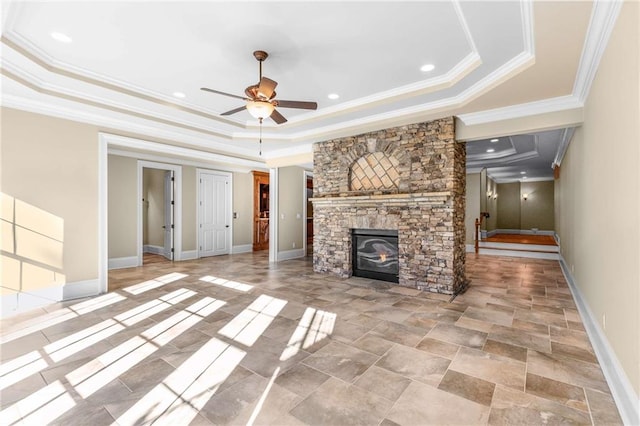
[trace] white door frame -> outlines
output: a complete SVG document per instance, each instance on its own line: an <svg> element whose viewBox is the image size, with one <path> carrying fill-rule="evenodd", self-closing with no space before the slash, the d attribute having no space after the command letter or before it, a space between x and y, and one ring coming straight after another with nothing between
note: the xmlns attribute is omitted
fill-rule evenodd
<svg viewBox="0 0 640 426"><path fill-rule="evenodd" d="M143 168L166 170L174 171L174 254L173 261L181 261L182 248L182 166L176 165L142 160L138 160L137 165L137 249L138 266L142 266L143 262L143 240L142 207L143 181Z"/></svg>
<svg viewBox="0 0 640 426"><path fill-rule="evenodd" d="M269 205L270 203L269 212L269 262L278 262L278 233L279 211L278 207L279 203L278 199L279 195L278 172L278 168L270 168L269 171L270 176L269 179Z"/></svg>
<svg viewBox="0 0 640 426"><path fill-rule="evenodd" d="M229 178L229 204L228 208L229 234L229 254L233 254L233 177L233 173L224 171L209 169L197 168L196 171L196 235L196 258L200 258L201 234L200 230L201 200L200 182L202 173L223 175Z"/></svg>
<svg viewBox="0 0 640 426"><path fill-rule="evenodd" d="M303 215L303 241L304 257L307 257L307 219L308 215L307 208L307 178L313 178L313 172L307 171L305 170L303 174L303 205L302 209Z"/></svg>

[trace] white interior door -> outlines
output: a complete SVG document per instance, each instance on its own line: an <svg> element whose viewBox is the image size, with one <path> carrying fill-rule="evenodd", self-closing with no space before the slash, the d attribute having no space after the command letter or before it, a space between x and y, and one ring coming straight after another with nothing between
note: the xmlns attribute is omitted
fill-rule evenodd
<svg viewBox="0 0 640 426"><path fill-rule="evenodd" d="M173 260L174 248L174 179L174 173L171 169L164 172L164 226L163 224L164 232L164 251L163 256L170 260Z"/></svg>
<svg viewBox="0 0 640 426"><path fill-rule="evenodd" d="M200 189L199 194L200 200L199 213L199 253L200 257L228 254L231 252L231 203L230 180L230 174L201 172L200 177Z"/></svg>

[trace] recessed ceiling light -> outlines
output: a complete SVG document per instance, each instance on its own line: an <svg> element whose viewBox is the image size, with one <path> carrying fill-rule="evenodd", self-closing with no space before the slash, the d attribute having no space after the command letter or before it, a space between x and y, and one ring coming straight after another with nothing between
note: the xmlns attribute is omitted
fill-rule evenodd
<svg viewBox="0 0 640 426"><path fill-rule="evenodd" d="M524 175L525 173L526 175L526 171L521 171L520 174Z"/></svg>
<svg viewBox="0 0 640 426"><path fill-rule="evenodd" d="M499 139L495 138L493 139L491 139L490 142L494 143L499 142Z"/></svg>
<svg viewBox="0 0 640 426"><path fill-rule="evenodd" d="M54 32L50 33L51 37L57 41L65 43L70 43L72 42L72 38L65 34L60 32Z"/></svg>
<svg viewBox="0 0 640 426"><path fill-rule="evenodd" d="M527 176L523 176L522 179L527 179Z"/></svg>
<svg viewBox="0 0 640 426"><path fill-rule="evenodd" d="M339 95L335 93L332 93L328 95L328 98L332 100L335 100L339 98L340 97Z"/></svg>
<svg viewBox="0 0 640 426"><path fill-rule="evenodd" d="M425 64L419 69L423 72L429 72L435 69L435 66L432 64Z"/></svg>
<svg viewBox="0 0 640 426"><path fill-rule="evenodd" d="M174 97L181 98L185 98L186 96L187 95L182 92L174 92L173 95Z"/></svg>
<svg viewBox="0 0 640 426"><path fill-rule="evenodd" d="M486 150L487 153L491 153L495 152L495 149L491 148Z"/></svg>

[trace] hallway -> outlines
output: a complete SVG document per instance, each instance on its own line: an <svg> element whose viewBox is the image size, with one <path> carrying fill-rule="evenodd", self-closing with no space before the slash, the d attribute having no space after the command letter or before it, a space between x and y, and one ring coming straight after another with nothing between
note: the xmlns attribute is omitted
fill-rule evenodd
<svg viewBox="0 0 640 426"><path fill-rule="evenodd" d="M143 267L110 271L109 282L114 291L93 299L60 304L2 321L1 424L61 424L88 425L160 423L197 424L365 424L370 425L550 423L622 424L557 261L467 255L467 277L472 281L469 290L449 303L450 296L425 293L363 278L340 279L312 272L310 258L269 264L265 251L193 261L152 263Z"/></svg>

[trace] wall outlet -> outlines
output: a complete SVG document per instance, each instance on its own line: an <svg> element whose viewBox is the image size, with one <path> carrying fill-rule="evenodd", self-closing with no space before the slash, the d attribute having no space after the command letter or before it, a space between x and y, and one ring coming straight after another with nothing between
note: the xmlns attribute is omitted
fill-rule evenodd
<svg viewBox="0 0 640 426"><path fill-rule="evenodd" d="M571 271L573 275L574 272L574 264L571 265Z"/></svg>
<svg viewBox="0 0 640 426"><path fill-rule="evenodd" d="M281 215L281 220L284 220L285 219L285 215L286 214L282 213L281 213L280 217Z"/></svg>
<svg viewBox="0 0 640 426"><path fill-rule="evenodd" d="M238 213L236 212L233 213L233 218L236 219L238 218Z"/></svg>
<svg viewBox="0 0 640 426"><path fill-rule="evenodd" d="M296 244L294 241L292 244L292 248L296 248Z"/></svg>
<svg viewBox="0 0 640 426"><path fill-rule="evenodd" d="M606 331L606 314L603 313L602 316L602 326L604 331Z"/></svg>

